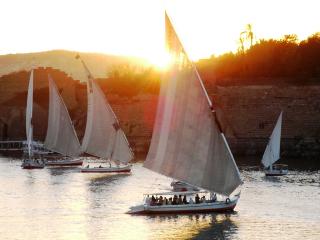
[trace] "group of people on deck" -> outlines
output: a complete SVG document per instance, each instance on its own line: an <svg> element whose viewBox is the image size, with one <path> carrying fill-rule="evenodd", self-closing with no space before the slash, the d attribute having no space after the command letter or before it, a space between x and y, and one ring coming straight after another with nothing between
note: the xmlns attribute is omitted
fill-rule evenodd
<svg viewBox="0 0 320 240"><path fill-rule="evenodd" d="M169 198L161 196L159 198L158 196L154 197L153 194L151 198L150 199L149 194L146 198L146 204L152 206L169 205L173 205L192 204L197 204L209 202L212 202L216 200L216 196L212 197L211 198L210 200L206 200L206 198L204 195L200 198L198 194L197 193L193 201L193 198L191 197L190 196L189 201L187 201L187 199L186 195L178 195L180 196L174 195L174 196Z"/></svg>

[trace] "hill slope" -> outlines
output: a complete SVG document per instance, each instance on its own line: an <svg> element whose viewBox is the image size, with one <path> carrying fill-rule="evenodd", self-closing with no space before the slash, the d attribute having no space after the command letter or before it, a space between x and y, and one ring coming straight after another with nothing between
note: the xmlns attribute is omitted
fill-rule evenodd
<svg viewBox="0 0 320 240"><path fill-rule="evenodd" d="M75 59L77 53L72 51L56 50L44 52L16 54L2 55L0 57L0 77L11 73L23 70L29 71L32 67L36 68L41 67L50 67L61 70L66 73L75 80L85 81L86 75L80 61ZM80 53L81 57L85 61L95 78L104 78L113 65L124 64L133 64L138 65L147 64L146 61L138 58L117 56L94 53Z"/></svg>

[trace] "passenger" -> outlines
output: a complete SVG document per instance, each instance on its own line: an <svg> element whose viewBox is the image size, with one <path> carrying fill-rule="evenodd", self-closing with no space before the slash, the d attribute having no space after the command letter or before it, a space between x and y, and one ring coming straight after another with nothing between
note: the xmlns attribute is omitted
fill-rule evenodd
<svg viewBox="0 0 320 240"><path fill-rule="evenodd" d="M85 167L88 168L89 168L89 164Z"/></svg>
<svg viewBox="0 0 320 240"><path fill-rule="evenodd" d="M196 194L195 199L195 203L198 204L200 203L200 199L198 194Z"/></svg>
<svg viewBox="0 0 320 240"><path fill-rule="evenodd" d="M183 204L182 196L180 195L179 194L178 202L179 206L181 204Z"/></svg>
<svg viewBox="0 0 320 240"><path fill-rule="evenodd" d="M190 204L194 204L193 198L191 197L190 196L189 203Z"/></svg>
<svg viewBox="0 0 320 240"><path fill-rule="evenodd" d="M203 203L207 202L206 201L206 200L205 196L202 196L201 201Z"/></svg>
<svg viewBox="0 0 320 240"><path fill-rule="evenodd" d="M170 197L168 203L170 205L172 205L173 204L172 199L172 197Z"/></svg>
<svg viewBox="0 0 320 240"><path fill-rule="evenodd" d="M210 198L212 202L215 202L217 199L216 193L210 193Z"/></svg>
<svg viewBox="0 0 320 240"><path fill-rule="evenodd" d="M149 196L148 194L145 201L147 205L150 205L151 204L151 200Z"/></svg>
<svg viewBox="0 0 320 240"><path fill-rule="evenodd" d="M156 200L154 196L152 194L150 205L155 205L156 204Z"/></svg>
<svg viewBox="0 0 320 240"><path fill-rule="evenodd" d="M99 167L100 168L102 168L101 164Z"/></svg>
<svg viewBox="0 0 320 240"><path fill-rule="evenodd" d="M188 204L186 197L186 195L184 195L183 200L183 204Z"/></svg>
<svg viewBox="0 0 320 240"><path fill-rule="evenodd" d="M172 205L177 205L178 203L178 199L177 195L174 195Z"/></svg>
<svg viewBox="0 0 320 240"><path fill-rule="evenodd" d="M167 205L168 205L168 200L165 196L164 200L164 204Z"/></svg>
<svg viewBox="0 0 320 240"><path fill-rule="evenodd" d="M158 201L158 205L163 205L163 201L164 203L163 198L161 195Z"/></svg>

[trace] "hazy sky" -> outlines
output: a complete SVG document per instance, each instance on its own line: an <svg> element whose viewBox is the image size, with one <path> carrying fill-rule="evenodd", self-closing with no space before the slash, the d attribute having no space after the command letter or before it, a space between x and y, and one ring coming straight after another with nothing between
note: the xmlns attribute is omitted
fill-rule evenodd
<svg viewBox="0 0 320 240"><path fill-rule="evenodd" d="M180 38L191 57L195 59L237 49L239 33L244 30L246 24L251 23L257 39L261 38L280 37L285 34L297 33L300 39L320 30L320 0L175 0L166 1L154 0L1 0L0 11L1 32L0 37L0 54L24 52L31 52L56 49L62 49L138 56L147 58L155 62L161 58L164 42L164 11L166 7Z"/></svg>

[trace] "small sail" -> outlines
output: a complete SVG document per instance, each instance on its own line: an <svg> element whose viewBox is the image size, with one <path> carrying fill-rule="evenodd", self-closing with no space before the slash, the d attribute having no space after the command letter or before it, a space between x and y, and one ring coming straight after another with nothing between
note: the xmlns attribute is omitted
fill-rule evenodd
<svg viewBox="0 0 320 240"><path fill-rule="evenodd" d="M236 165L231 152L223 134L221 133L219 125L211 109L211 103L205 90L199 75L196 69L188 58L179 40L167 15L166 16L166 41L168 49L171 53L175 61L169 71L162 80L157 112L155 124L150 148L144 166L156 172L220 194L229 195L242 183L240 178L239 171Z"/></svg>
<svg viewBox="0 0 320 240"><path fill-rule="evenodd" d="M28 89L27 99L26 116L26 131L27 139L28 151L29 157L32 156L32 150L33 132L33 125L32 121L33 109L33 69L30 74L29 84Z"/></svg>
<svg viewBox="0 0 320 240"><path fill-rule="evenodd" d="M112 159L114 160L118 160L125 164L129 162L132 158L133 160L133 155L132 151L128 151L128 148L129 144L125 136L124 132L120 129L117 132L117 134L115 144L114 151L112 154Z"/></svg>
<svg viewBox="0 0 320 240"><path fill-rule="evenodd" d="M280 159L280 146L281 136L282 116L282 111L279 116L275 127L272 133L267 146L264 153L262 160L262 164L267 168L268 167Z"/></svg>
<svg viewBox="0 0 320 240"><path fill-rule="evenodd" d="M88 108L86 129L82 144L82 150L97 157L104 158L113 158L125 164L132 159L133 155L123 131L120 129L118 121L115 115L105 97L103 92L94 80L89 76L87 84L88 94Z"/></svg>
<svg viewBox="0 0 320 240"><path fill-rule="evenodd" d="M49 75L49 108L48 125L46 138L44 143L45 147L52 151L57 152L63 155L71 157L78 157L81 153L81 149L80 144L73 125L67 109L61 96L54 82Z"/></svg>

